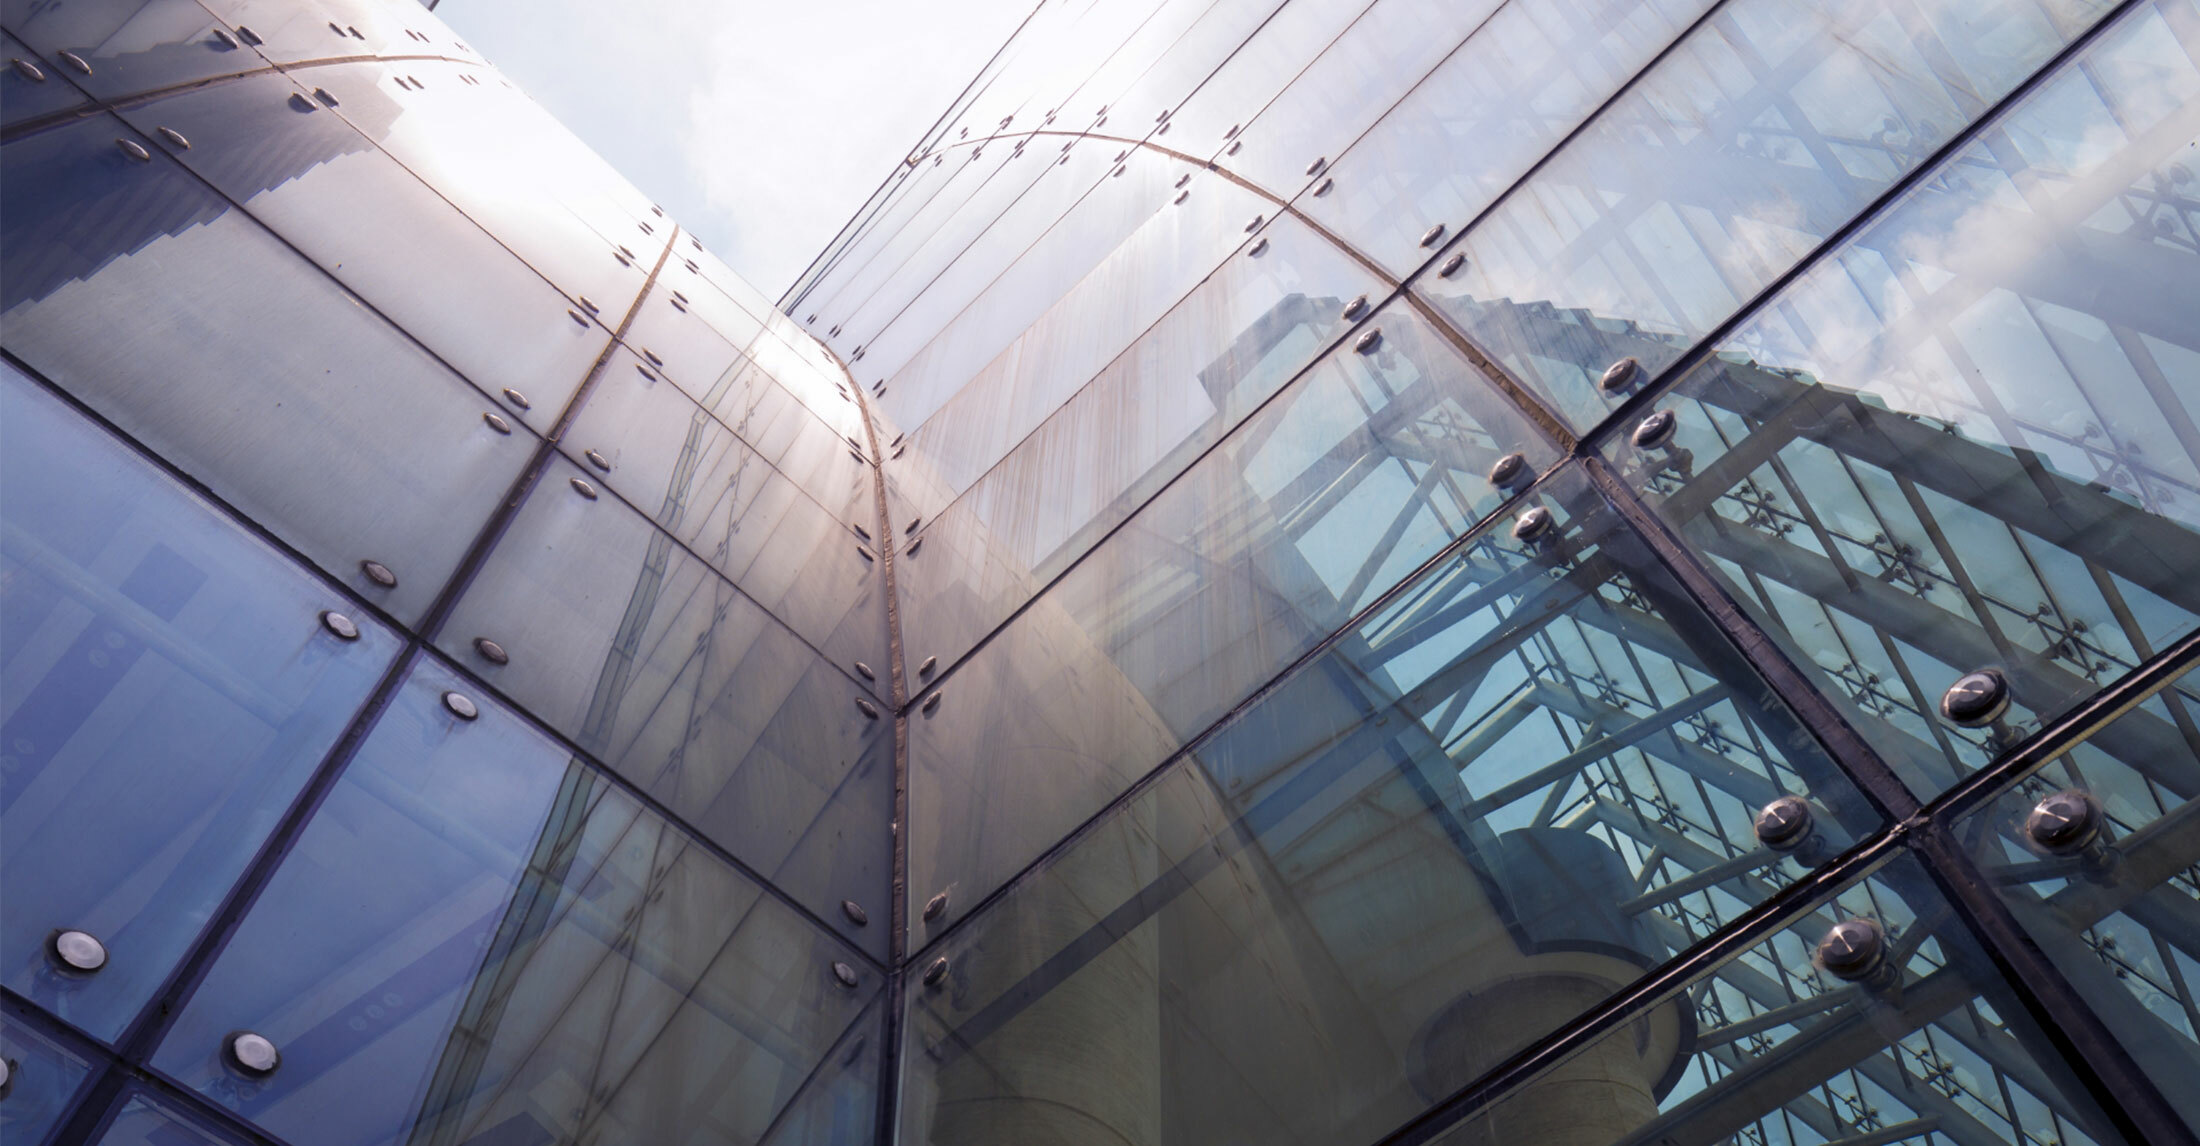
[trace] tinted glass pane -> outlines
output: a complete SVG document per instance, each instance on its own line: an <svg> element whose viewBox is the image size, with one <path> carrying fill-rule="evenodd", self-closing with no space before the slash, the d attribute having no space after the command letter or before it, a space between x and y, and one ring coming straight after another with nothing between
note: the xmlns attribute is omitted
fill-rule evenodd
<svg viewBox="0 0 2200 1146"><path fill-rule="evenodd" d="M1993 0L1917 4L1893 0L1825 6L1801 0L1737 0L1714 15L1477 225L1455 249L1467 262L1454 278L1422 281L1473 338L1579 427L1596 424L1616 399L1599 388L1606 368L1631 355L1653 374L1724 320L2043 63L2106 6L2099 0Z"/></svg>
<svg viewBox="0 0 2200 1146"><path fill-rule="evenodd" d="M0 122L11 124L87 102L85 94L64 78L55 62L38 58L25 46L11 35L0 36L0 50L4 50L9 65L0 75ZM16 59L29 65L36 78L16 66Z"/></svg>
<svg viewBox="0 0 2200 1146"><path fill-rule="evenodd" d="M474 721L455 717L442 695L464 685L433 663L423 663L381 720L179 1018L153 1061L163 1071L296 1144L466 1140L494 1131L522 1141L586 1139L610 1143L756 1142L878 990L877 973L851 967L852 987L841 984L831 965L862 962L848 949L485 698ZM226 1037L245 1029L272 1041L281 1059L271 1076L247 1079L222 1058Z"/></svg>
<svg viewBox="0 0 2200 1146"><path fill-rule="evenodd" d="M185 1117L169 1103L142 1086L132 1085L116 1103L120 1108L97 1140L100 1146L232 1146L244 1140L215 1130L204 1122Z"/></svg>
<svg viewBox="0 0 2200 1146"><path fill-rule="evenodd" d="M1679 419L1672 444L1644 451L1618 440L1608 453L1727 578L1740 598L1848 705L1849 718L1925 792L1936 790L2194 627L2200 612L2200 351L2200 268L2178 211L2192 209L2200 132L2200 30L2143 4L1747 325L1663 402ZM2001 719L1968 729L1939 718L1941 694L1961 675L1990 665L2006 675L2014 703Z"/></svg>
<svg viewBox="0 0 2200 1146"><path fill-rule="evenodd" d="M0 849L11 878L0 902L0 961L8 987L99 1038L114 1038L151 998L344 728L398 648L396 636L188 494L10 368L0 371L0 746ZM49 938L62 929L87 932L106 948L105 966L77 974L48 955ZM338 609L357 639L342 639L319 614Z"/></svg>
<svg viewBox="0 0 2200 1146"><path fill-rule="evenodd" d="M1642 1018L1603 1037L1437 1140L1447 1146L1550 1140L1594 1146L1622 1143L1802 1142L2107 1143L2122 1141L2060 1062L2050 1043L1914 862L1904 857L1683 988ZM1819 945L1837 921L1870 920L1884 936L1876 971L1863 983L1844 982L1827 969ZM1694 1028L1694 1039L1676 1048L1655 1038L1662 1024L1676 1021Z"/></svg>
<svg viewBox="0 0 2200 1146"><path fill-rule="evenodd" d="M8 1079L0 1085L0 1133L11 1143L38 1143L57 1125L90 1070L81 1056L12 1017L0 1021L0 1059L4 1059Z"/></svg>
<svg viewBox="0 0 2200 1146"><path fill-rule="evenodd" d="M2190 1125L2200 1129L2200 1009L2194 991L2200 981L2200 882L2200 833L2193 830L2200 810L2200 741L2191 734L2200 708L2200 682L2188 674L2047 764L1958 829L1982 869L2021 923Z"/></svg>
<svg viewBox="0 0 2200 1146"><path fill-rule="evenodd" d="M47 83L72 83L102 98L112 98L155 88L266 67L265 59L228 32L206 8L190 0L113 0L97 4L57 4L26 0L6 0L0 11L8 29L52 63ZM85 68L69 64L60 53L66 51L84 62Z"/></svg>
<svg viewBox="0 0 2200 1146"><path fill-rule="evenodd" d="M455 610L439 641L446 650L849 935L884 952L884 925L853 925L838 905L851 899L884 922L892 798L891 725L845 655L837 669L710 567L639 515L606 495L589 501L569 484L583 472L561 462L552 467ZM875 612L851 627L875 642L884 627ZM475 639L495 641L510 663L487 661Z"/></svg>
<svg viewBox="0 0 2200 1146"><path fill-rule="evenodd" d="M99 118L10 142L0 169L0 315L13 353L374 601L403 617L424 611L534 447L531 436L497 433L484 423L485 398L261 228L113 118ZM397 574L397 587L384 588L360 572L364 559L379 562ZM154 151L140 162L116 145L120 134Z"/></svg>

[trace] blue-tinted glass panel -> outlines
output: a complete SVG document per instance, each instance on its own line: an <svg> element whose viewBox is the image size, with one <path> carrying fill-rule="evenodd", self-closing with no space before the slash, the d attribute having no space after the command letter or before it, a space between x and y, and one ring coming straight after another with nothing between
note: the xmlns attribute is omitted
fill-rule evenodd
<svg viewBox="0 0 2200 1146"><path fill-rule="evenodd" d="M101 1146L243 1146L244 1138L213 1128L209 1120L187 1116L179 1112L172 1100L158 1095L142 1085L131 1084L116 1101L117 1110L96 1141Z"/></svg>
<svg viewBox="0 0 2200 1146"><path fill-rule="evenodd" d="M298 1146L470 1140L492 1134L526 1142L755 1143L879 990L880 977L847 948L478 692L476 720L454 716L443 694L469 687L433 662L423 662L366 741L154 1055L155 1067ZM264 1036L281 1054L273 1074L249 1079L223 1060L225 1038L242 1029ZM850 987L835 976L834 962L849 966Z"/></svg>
<svg viewBox="0 0 2200 1146"><path fill-rule="evenodd" d="M55 62L38 58L31 50L11 35L0 35L0 50L5 52L7 67L0 74L0 122L11 124L88 102L84 93L64 78ZM28 65L37 78L25 73L16 63L17 59Z"/></svg>
<svg viewBox="0 0 2200 1146"><path fill-rule="evenodd" d="M639 786L855 941L884 952L893 778L891 722L847 655L836 667L666 533L607 495L590 501L569 484L584 472L561 462L551 467L457 607L439 641L447 652ZM845 899L859 903L876 922L858 927L838 906ZM510 662L499 666L482 657L476 638L497 642ZM874 642L884 630L876 611L854 627Z"/></svg>
<svg viewBox="0 0 2200 1146"><path fill-rule="evenodd" d="M1607 449L1632 483L1728 578L1733 589L1922 793L1937 790L2200 623L2200 310L2200 270L2189 222L2200 209L2200 31L2181 8L2141 5L1742 328L1661 403L1679 417L1669 445L1638 450L1623 433ZM1981 727L1956 727L1938 714L1942 693L1964 673L1994 666L2012 686L2011 710Z"/></svg>
<svg viewBox="0 0 2200 1146"><path fill-rule="evenodd" d="M1902 857L1801 915L1781 932L1686 983L1637 1020L1597 1039L1434 1140L1442 1146L1489 1146L1519 1142L1562 1142L1596 1146L1643 1142L1866 1143L2115 1143L2124 1141L2061 1061L2047 1032L2041 1030L1914 859ZM1836 923L1866 920L1883 936L1875 970L1863 982L1845 982L1828 970L1819 946ZM1675 1048L1641 1036L1672 1014L1693 1022L1694 1039ZM1453 1024L1451 1042L1478 1065L1492 1061L1470 1043L1489 1028Z"/></svg>
<svg viewBox="0 0 2200 1146"><path fill-rule="evenodd" d="M83 1058L59 1042L11 1017L0 1021L0 1059L4 1059L7 1077L0 1085L0 1135L10 1143L39 1143L59 1123L91 1069Z"/></svg>
<svg viewBox="0 0 2200 1146"><path fill-rule="evenodd" d="M373 601L404 618L424 612L534 447L531 435L498 433L485 423L486 399L354 298L116 119L103 117L8 142L0 172L0 317L8 350ZM387 589L361 572L369 559L395 572L398 584ZM119 134L150 151L140 161L116 145Z"/></svg>
<svg viewBox="0 0 2200 1146"><path fill-rule="evenodd" d="M1737 0L1712 16L1451 248L1467 260L1456 276L1421 282L1476 341L1579 428L1595 425L1618 399L1599 382L1608 367L1631 355L1653 375L1726 319L2045 62L2107 7L2105 0L1876 0L1827 6L1803 0Z"/></svg>
<svg viewBox="0 0 2200 1146"><path fill-rule="evenodd" d="M38 0L7 0L0 4L0 21L53 65L47 83L72 83L99 97L109 99L162 87L266 67L265 59L226 30L206 8L190 0L115 0L94 4L43 3ZM86 65L81 68L67 62L62 51L75 56Z"/></svg>
<svg viewBox="0 0 2200 1146"><path fill-rule="evenodd" d="M96 1037L111 1040L149 1002L396 654L397 638L10 368L0 369L0 819L4 869L14 874L0 903L0 963L8 987ZM76 974L48 956L48 938L59 930L84 930L106 947L106 963L93 974ZM345 640L320 615L337 610L357 639Z"/></svg>
<svg viewBox="0 0 2200 1146"><path fill-rule="evenodd" d="M2193 925L2200 916L2200 830L2200 745L2190 732L2200 714L2200 681L2188 674L2074 745L1957 829L1979 867L2035 941L2190 1125L2200 1130L2200 930Z"/></svg>

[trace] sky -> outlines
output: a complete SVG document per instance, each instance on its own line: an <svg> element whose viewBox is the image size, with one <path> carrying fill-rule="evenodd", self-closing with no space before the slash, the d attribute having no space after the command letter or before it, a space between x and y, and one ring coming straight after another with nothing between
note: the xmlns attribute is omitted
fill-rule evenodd
<svg viewBox="0 0 2200 1146"><path fill-rule="evenodd" d="M440 0L435 14L764 294L777 300L957 96L1034 6L1035 0L630 0Z"/></svg>

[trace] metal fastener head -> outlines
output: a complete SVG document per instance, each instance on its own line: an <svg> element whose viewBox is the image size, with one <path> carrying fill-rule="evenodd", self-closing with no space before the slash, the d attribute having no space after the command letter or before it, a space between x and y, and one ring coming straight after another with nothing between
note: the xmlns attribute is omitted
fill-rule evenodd
<svg viewBox="0 0 2200 1146"><path fill-rule="evenodd" d="M935 691L925 701L922 706L922 711L928 715L936 711L941 702L943 693Z"/></svg>
<svg viewBox="0 0 2200 1146"><path fill-rule="evenodd" d="M493 412L485 412L482 419L492 430L501 435L508 435L513 432L508 422L499 415Z"/></svg>
<svg viewBox="0 0 2200 1146"><path fill-rule="evenodd" d="M1636 425L1629 438L1636 448L1646 450L1663 448L1671 442L1677 431L1678 422L1677 415L1672 410L1657 410L1646 416Z"/></svg>
<svg viewBox="0 0 2200 1146"><path fill-rule="evenodd" d="M608 459L597 450L591 449L584 452L584 456L589 463L600 471L607 472L612 468Z"/></svg>
<svg viewBox="0 0 2200 1146"><path fill-rule="evenodd" d="M1225 141L1235 139L1242 129L1242 124L1233 124L1230 128L1226 130L1223 137Z"/></svg>
<svg viewBox="0 0 2200 1146"><path fill-rule="evenodd" d="M861 558L867 562L872 562L876 560L875 554L867 547L859 543L856 547Z"/></svg>
<svg viewBox="0 0 2200 1146"><path fill-rule="evenodd" d="M62 50L55 53L65 64L84 75L91 75L93 70L90 64L81 56L71 51Z"/></svg>
<svg viewBox="0 0 2200 1146"><path fill-rule="evenodd" d="M1793 850L1807 840L1814 824L1814 813L1807 801L1797 796L1785 795L1774 800L1758 810L1753 819L1753 830L1759 841L1767 847L1782 852Z"/></svg>
<svg viewBox="0 0 2200 1146"><path fill-rule="evenodd" d="M1347 320L1355 320L1366 311L1368 304L1368 298L1363 294L1356 297L1346 304L1342 312L1342 317Z"/></svg>
<svg viewBox="0 0 2200 1146"><path fill-rule="evenodd" d="M360 636L360 631L356 623L346 615L333 611L325 611L320 614L320 621L326 630L340 639L348 642L358 640Z"/></svg>
<svg viewBox="0 0 2200 1146"><path fill-rule="evenodd" d="M1326 166L1326 158L1315 158L1305 169L1305 175L1311 177L1320 173Z"/></svg>
<svg viewBox="0 0 2200 1146"><path fill-rule="evenodd" d="M922 536L912 541L905 552L905 556L913 557L919 552L925 540Z"/></svg>
<svg viewBox="0 0 2200 1146"><path fill-rule="evenodd" d="M2025 830L2033 844L2050 855L2069 855L2085 850L2097 840L2106 817L2099 802L2088 793L2073 788L2049 794L2033 807L2026 818Z"/></svg>
<svg viewBox="0 0 2200 1146"><path fill-rule="evenodd" d="M1640 384L1644 372L1640 363L1635 357L1626 357L1610 365L1604 372L1599 381L1599 387L1605 394L1620 394Z"/></svg>
<svg viewBox="0 0 2200 1146"><path fill-rule="evenodd" d="M919 527L922 521L921 516L910 520L905 527L905 534L913 534Z"/></svg>
<svg viewBox="0 0 2200 1146"><path fill-rule="evenodd" d="M155 129L159 135L171 145L180 150L189 150L191 145L187 138L175 129L165 126L160 126Z"/></svg>
<svg viewBox="0 0 2200 1146"><path fill-rule="evenodd" d="M875 720L880 717L880 710L873 703L866 699L857 697L854 702L866 719Z"/></svg>
<svg viewBox="0 0 2200 1146"><path fill-rule="evenodd" d="M399 582L396 574L384 564L371 560L363 560L360 564L361 573L372 583L383 588L395 588Z"/></svg>
<svg viewBox="0 0 2200 1146"><path fill-rule="evenodd" d="M109 959L107 949L99 939L81 930L65 929L52 932L46 944L48 958L60 969L75 974L91 974L103 968Z"/></svg>
<svg viewBox="0 0 2200 1146"><path fill-rule="evenodd" d="M1190 181L1192 176L1189 172L1185 172L1175 181L1174 186L1178 188L1184 188Z"/></svg>
<svg viewBox="0 0 2200 1146"><path fill-rule="evenodd" d="M600 306L584 295L577 295L576 299L582 308L592 314L600 313Z"/></svg>
<svg viewBox="0 0 2200 1146"><path fill-rule="evenodd" d="M238 25L236 29L238 36L247 43L256 46L263 44L263 38L246 26Z"/></svg>
<svg viewBox="0 0 2200 1146"><path fill-rule="evenodd" d="M0 1058L0 1099L6 1098L12 1091L12 1084L18 1065L14 1060Z"/></svg>
<svg viewBox="0 0 2200 1146"><path fill-rule="evenodd" d="M929 678L937 669L937 656L929 656L919 665L918 672L919 678Z"/></svg>
<svg viewBox="0 0 2200 1146"><path fill-rule="evenodd" d="M1531 543L1541 538L1553 528L1556 520L1546 507L1534 506L1519 514L1512 527L1511 534L1515 541Z"/></svg>
<svg viewBox="0 0 2200 1146"><path fill-rule="evenodd" d="M280 1054L272 1041L257 1033L249 1031L235 1031L224 1039L224 1059L229 1066L251 1078L264 1078L275 1072L280 1065Z"/></svg>
<svg viewBox="0 0 2200 1146"><path fill-rule="evenodd" d="M1244 227L1244 232L1248 234L1252 233L1260 228L1265 221L1265 217L1259 214L1255 214Z"/></svg>
<svg viewBox="0 0 2200 1146"><path fill-rule="evenodd" d="M949 968L948 960L944 957L940 957L927 967L922 976L923 983L928 986L934 986L941 982L945 977Z"/></svg>
<svg viewBox="0 0 2200 1146"><path fill-rule="evenodd" d="M312 93L315 99L327 106L333 108L339 106L339 101L324 88L316 87Z"/></svg>
<svg viewBox="0 0 2200 1146"><path fill-rule="evenodd" d="M851 900L843 899L840 906L845 917L853 924L860 927L867 925L868 919L867 913L863 907Z"/></svg>
<svg viewBox="0 0 2200 1146"><path fill-rule="evenodd" d="M1370 328L1359 335L1354 344L1355 351L1362 354L1372 353L1377 347L1381 340L1381 333L1379 328Z"/></svg>
<svg viewBox="0 0 2200 1146"><path fill-rule="evenodd" d="M1875 921L1867 919L1851 919L1834 924L1816 948L1818 964L1837 979L1853 982L1869 978L1879 971L1886 954L1886 936L1882 927Z"/></svg>
<svg viewBox="0 0 2200 1146"><path fill-rule="evenodd" d="M1188 198L1189 194L1189 189L1179 190L1172 200L1172 205L1179 205L1185 202Z"/></svg>
<svg viewBox="0 0 2200 1146"><path fill-rule="evenodd" d="M147 148L133 140L122 138L117 138L116 143L119 149L130 158L140 162L150 162L151 154Z"/></svg>
<svg viewBox="0 0 2200 1146"><path fill-rule="evenodd" d="M217 42L225 49L235 49L238 45L236 40L225 30L218 27L213 30L213 35Z"/></svg>
<svg viewBox="0 0 2200 1146"><path fill-rule="evenodd" d="M1248 256L1258 258L1269 249L1269 239L1264 236L1256 240L1248 249Z"/></svg>
<svg viewBox="0 0 2200 1146"><path fill-rule="evenodd" d="M1439 223L1430 227L1420 239L1419 245L1424 248L1432 247L1440 240L1446 232L1446 225Z"/></svg>
<svg viewBox="0 0 2200 1146"><path fill-rule="evenodd" d="M477 637L473 642L474 649L481 658L492 664L501 666L509 663L509 655L500 644L486 637Z"/></svg>
<svg viewBox="0 0 2200 1146"><path fill-rule="evenodd" d="M835 961L831 965L831 971L835 978L843 987L854 988L859 982L857 974L851 966L844 962Z"/></svg>
<svg viewBox="0 0 2200 1146"><path fill-rule="evenodd" d="M531 409L531 402L520 392L511 388L503 389L503 395L510 404L519 409L524 410Z"/></svg>
<svg viewBox="0 0 2200 1146"><path fill-rule="evenodd" d="M469 697L454 691L446 691L441 698L444 706L452 715L462 720L469 721L477 719L479 715L478 707Z"/></svg>
<svg viewBox="0 0 2200 1146"><path fill-rule="evenodd" d="M568 313L569 318L575 323L577 327L585 329L589 324L589 320L577 311L569 308Z"/></svg>
<svg viewBox="0 0 2200 1146"><path fill-rule="evenodd" d="M19 58L11 58L9 62L12 68L20 75L31 82L38 83L44 82L46 78L42 70L29 61Z"/></svg>
<svg viewBox="0 0 2200 1146"><path fill-rule="evenodd" d="M1489 484L1499 488L1509 487L1521 481L1528 473L1527 461L1523 453L1515 452L1501 457L1493 466L1488 475Z"/></svg>
<svg viewBox="0 0 2200 1146"><path fill-rule="evenodd" d="M875 673L868 665L863 662L857 661L853 665L856 672L863 678L868 681L875 681L876 678Z"/></svg>
<svg viewBox="0 0 2200 1146"><path fill-rule="evenodd" d="M598 499L599 495L596 489L587 481L578 477L573 477L568 480L572 488L582 497L586 500L594 501Z"/></svg>
<svg viewBox="0 0 2200 1146"><path fill-rule="evenodd" d="M662 358L652 350L643 347L642 353L644 358L648 360L652 365L662 369L664 362Z"/></svg>
<svg viewBox="0 0 2200 1146"><path fill-rule="evenodd" d="M949 904L949 892L943 890L928 900L922 911L922 918L926 921L934 921L944 913Z"/></svg>
<svg viewBox="0 0 2200 1146"><path fill-rule="evenodd" d="M1996 668L1986 668L1966 674L1947 689L1940 701L1940 710L1944 718L1961 727L1976 728L1991 725L2006 713L2011 703L2011 691L2005 675Z"/></svg>
<svg viewBox="0 0 2200 1146"><path fill-rule="evenodd" d="M1455 252L1444 261L1439 268L1439 276L1445 278L1452 277L1465 266L1466 258L1464 254Z"/></svg>

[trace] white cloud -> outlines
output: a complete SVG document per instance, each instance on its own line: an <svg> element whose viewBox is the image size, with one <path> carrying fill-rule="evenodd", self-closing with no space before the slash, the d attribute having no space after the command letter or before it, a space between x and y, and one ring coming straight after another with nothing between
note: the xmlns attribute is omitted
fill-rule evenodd
<svg viewBox="0 0 2200 1146"><path fill-rule="evenodd" d="M933 3L839 0L791 5L754 1L634 0L613 6L590 0L443 0L435 13L768 297L782 293L955 98L1030 10L1029 0L949 0Z"/></svg>

